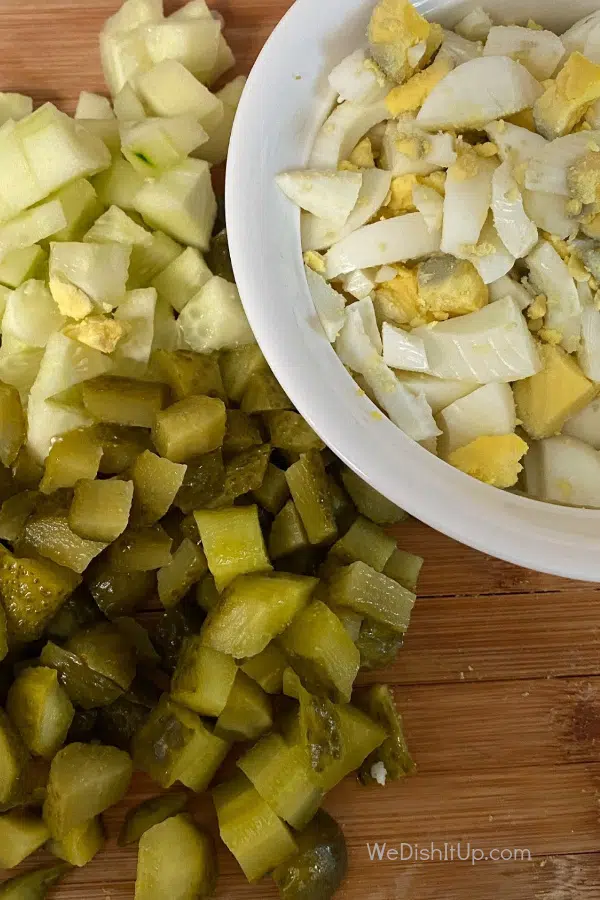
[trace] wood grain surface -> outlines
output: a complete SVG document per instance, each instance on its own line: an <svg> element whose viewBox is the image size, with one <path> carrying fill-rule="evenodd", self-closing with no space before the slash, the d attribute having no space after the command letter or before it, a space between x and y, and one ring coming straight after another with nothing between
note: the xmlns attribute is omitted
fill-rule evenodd
<svg viewBox="0 0 600 900"><path fill-rule="evenodd" d="M401 546L426 556L419 600L406 644L393 668L377 677L393 683L420 773L387 789L364 790L350 779L330 795L326 805L344 826L350 849L350 876L339 896L341 900L600 900L600 827L597 810L600 782L600 596L597 587L521 570L457 544L413 520L396 531ZM29 92L38 100L50 99L72 112L80 89L103 90L96 36L105 18L117 9L119 0L0 0L0 89ZM135 851L117 849L114 838L127 808L155 791L147 779L137 776L126 802L105 816L110 839L107 850L85 869L72 873L52 896L64 900L123 900L134 897ZM289 0L213 0L212 5L226 17L228 37L237 55L239 72L247 72L269 33L290 4ZM217 897L233 900L268 900L277 896L269 880L247 886L234 860L224 851L219 854L222 872ZM461 854L493 856L493 851L527 851L508 861L439 859L445 845L459 845ZM368 844L404 849L404 858L370 859ZM208 798L200 796L194 801L198 818L214 829ZM415 858L414 845L438 848L433 861ZM26 864L38 865L45 857L40 852ZM168 12L182 4L168 1Z"/></svg>

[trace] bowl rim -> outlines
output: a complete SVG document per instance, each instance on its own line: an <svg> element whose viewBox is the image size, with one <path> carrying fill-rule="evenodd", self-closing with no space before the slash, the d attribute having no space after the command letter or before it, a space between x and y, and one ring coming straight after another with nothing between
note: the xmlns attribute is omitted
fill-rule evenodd
<svg viewBox="0 0 600 900"><path fill-rule="evenodd" d="M490 555L527 568L581 580L600 581L600 511L549 504L485 485L448 465L404 435L360 392L315 321L314 307L303 272L298 210L275 190L274 175L291 164L304 166L315 131L332 104L329 91L316 92L309 120L287 110L294 81L306 83L298 86L299 94L322 85L322 70L305 69L309 56L301 47L322 37L323 0L296 0L269 37L251 72L237 114L231 138L226 177L226 216L232 263L242 301L252 329L270 367L300 413L338 457L366 481L411 514L454 539ZM375 0L328 0L325 25L338 19L340 9L366 17ZM423 12L440 12L455 19L459 8L464 14L465 0L426 0L415 4ZM290 155L289 128L295 129L297 146ZM293 294L295 301L281 304L280 297ZM304 41L297 41L304 29L308 31ZM286 157L285 165L276 165L276 160ZM401 473L392 475L394 465Z"/></svg>

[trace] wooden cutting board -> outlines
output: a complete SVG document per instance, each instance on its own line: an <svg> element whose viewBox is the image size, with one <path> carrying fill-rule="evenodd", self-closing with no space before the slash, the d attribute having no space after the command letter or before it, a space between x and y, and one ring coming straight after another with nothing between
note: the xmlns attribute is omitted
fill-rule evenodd
<svg viewBox="0 0 600 900"><path fill-rule="evenodd" d="M339 900L598 900L600 893L600 827L598 817L600 769L600 594L594 585L566 581L518 569L460 546L414 521L397 529L401 545L426 557L419 600L406 644L393 668L375 677L393 683L420 774L388 788L365 790L349 779L328 797L327 807L344 826L350 853L350 874ZM52 100L72 112L80 89L103 90L96 37L103 22L120 5L117 0L0 0L0 89L29 92L38 100ZM105 817L110 839L107 850L88 867L70 875L52 896L61 900L122 900L133 897L136 852L118 850L114 840L126 808L154 792L149 781L137 777L126 803ZM240 73L247 70L291 0L213 0L212 5L224 15ZM269 880L248 887L234 860L222 851L218 897L234 900L268 900L277 896ZM200 796L195 804L199 820L212 824L208 799ZM462 856L504 856L504 860L451 860L451 846ZM370 859L377 841L384 858ZM432 862L422 856L433 844L436 849ZM506 861L513 850L528 852ZM39 853L30 864L46 859ZM181 2L168 2L169 12Z"/></svg>

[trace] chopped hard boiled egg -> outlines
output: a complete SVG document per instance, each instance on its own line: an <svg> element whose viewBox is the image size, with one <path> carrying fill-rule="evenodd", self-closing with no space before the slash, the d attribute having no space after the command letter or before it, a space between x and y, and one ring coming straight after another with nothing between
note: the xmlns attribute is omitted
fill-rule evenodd
<svg viewBox="0 0 600 900"><path fill-rule="evenodd" d="M527 443L514 433L505 435L480 436L469 444L454 451L449 457L449 463L464 472L487 484L500 488L508 488L514 486L517 482L519 474L523 469L520 461L529 449Z"/></svg>
<svg viewBox="0 0 600 900"><path fill-rule="evenodd" d="M309 170L289 171L278 176L276 180L279 187L292 201L303 209L320 218L325 219L338 226L343 226L357 202L363 179L361 172L339 171L333 172Z"/></svg>
<svg viewBox="0 0 600 900"><path fill-rule="evenodd" d="M446 459L457 449L465 446L479 437L487 435L504 435L514 432L516 425L515 403L510 385L503 383L493 383L485 385L458 399L440 411L436 417L436 421L442 433L438 440L438 455Z"/></svg>

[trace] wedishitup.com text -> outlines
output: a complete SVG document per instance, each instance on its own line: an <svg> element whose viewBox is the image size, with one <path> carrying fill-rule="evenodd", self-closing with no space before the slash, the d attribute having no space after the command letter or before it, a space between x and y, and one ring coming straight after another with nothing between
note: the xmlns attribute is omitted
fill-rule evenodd
<svg viewBox="0 0 600 900"><path fill-rule="evenodd" d="M518 848L493 848L485 850L468 842L460 842L453 844L446 842L438 844L413 844L405 842L395 845L384 843L375 842L366 844L369 858L372 862L436 862L465 861L475 865L480 862L485 861L507 862L512 861L528 861L532 859L531 853L528 849Z"/></svg>

